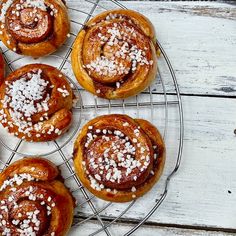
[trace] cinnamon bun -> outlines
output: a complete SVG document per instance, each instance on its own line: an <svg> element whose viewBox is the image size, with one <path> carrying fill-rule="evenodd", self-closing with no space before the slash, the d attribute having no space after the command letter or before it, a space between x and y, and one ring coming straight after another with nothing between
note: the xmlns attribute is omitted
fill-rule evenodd
<svg viewBox="0 0 236 236"><path fill-rule="evenodd" d="M65 186L61 180L62 179L56 166L52 163L45 159L39 158L25 158L12 164L0 174L0 235L12 235L19 236L23 235L48 236L65 236L69 230L71 226L73 218L73 213L75 205L74 199L69 191Z"/></svg>
<svg viewBox="0 0 236 236"><path fill-rule="evenodd" d="M72 58L72 65L74 73L80 85L90 92L102 98L113 99L126 98L137 94L146 89L155 78L157 71L157 48L155 38L155 32L153 26L149 20L138 12L127 10L114 10L104 12L91 19L84 28L78 35L73 45Z"/></svg>
<svg viewBox="0 0 236 236"><path fill-rule="evenodd" d="M64 75L57 69L51 66L43 64L30 64L32 65L27 65L11 73L0 87L0 122L9 132L22 139L29 141L39 142L40 141L49 141L55 139L67 131L72 121L72 117L73 93L69 83Z"/></svg>
<svg viewBox="0 0 236 236"><path fill-rule="evenodd" d="M165 146L162 137L156 128L149 121L138 119L133 119L126 115L120 115L115 114L111 115L106 115L98 117L90 121L82 128L81 132L77 138L74 147L74 163L76 172L84 186L95 195L102 199L114 202L126 202L137 198L143 195L152 188L152 187L159 179L163 171L165 160Z"/></svg>
<svg viewBox="0 0 236 236"><path fill-rule="evenodd" d="M19 54L28 55L34 57L39 57L50 54L55 51L65 42L70 31L70 24L66 4L61 0L2 0L0 4L0 38L7 47Z"/></svg>

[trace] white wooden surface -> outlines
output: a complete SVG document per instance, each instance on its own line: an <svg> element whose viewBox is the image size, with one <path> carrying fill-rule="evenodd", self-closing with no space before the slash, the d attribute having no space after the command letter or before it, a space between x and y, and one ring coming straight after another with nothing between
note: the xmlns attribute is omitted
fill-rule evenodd
<svg viewBox="0 0 236 236"><path fill-rule="evenodd" d="M207 235L211 236L230 235L236 235L236 147L236 138L233 132L236 127L236 104L235 100L236 92L236 6L223 3L207 2L153 2L131 1L123 3L128 7L144 14L152 21L155 26L159 40L170 58L176 73L183 99L185 130L183 158L180 170L171 183L167 198L155 214L149 219L147 224L133 235L168 235ZM123 221L137 220L143 217L144 208L149 206L149 202L153 202L157 196L158 186L147 197L145 203L141 201L127 213ZM170 158L174 152L173 148L175 143L176 131L174 127L176 115L170 107L170 127L167 139L169 144L168 151ZM71 230L70 236L85 235L99 227L93 221ZM121 235L132 227L132 223L115 225L110 231L116 235ZM89 10L87 4L76 0L68 0L68 4L85 11ZM114 217L121 212L115 208L109 208L102 217ZM173 85L167 84L167 91L173 93ZM156 84L156 89L158 92L161 84ZM89 119L89 114L84 114L84 118ZM3 156L4 150L0 150ZM158 125L162 128L162 124Z"/></svg>
<svg viewBox="0 0 236 236"><path fill-rule="evenodd" d="M166 200L158 210L151 218L149 222L174 227L144 227L134 235L228 235L225 231L231 231L230 235L234 235L236 231L236 174L235 170L236 164L236 138L233 132L236 127L236 104L233 98L236 94L236 6L222 3L213 3L179 2L175 3L161 2L125 2L124 4L128 7L146 14L154 24L160 41L170 57L176 72L181 92L186 95L182 97L185 114L185 133L183 159L180 171L172 181L170 191ZM94 227L93 223L72 231L72 235L86 235L86 229ZM117 233L119 235L126 230L126 226L119 225ZM131 212L130 217L140 214L141 209L136 212ZM178 229L189 227L194 230ZM169 92L173 91L173 87L168 87ZM207 229L212 231L204 231L200 229Z"/></svg>

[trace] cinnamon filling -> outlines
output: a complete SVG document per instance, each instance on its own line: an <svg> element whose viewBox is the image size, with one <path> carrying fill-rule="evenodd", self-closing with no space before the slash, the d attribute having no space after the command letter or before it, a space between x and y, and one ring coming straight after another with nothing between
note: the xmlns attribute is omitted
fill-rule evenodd
<svg viewBox="0 0 236 236"><path fill-rule="evenodd" d="M0 109L0 120L3 126L10 130L16 127L18 131L14 131L16 136L23 134L22 139L30 138L34 135L39 138L43 135L52 134L58 136L62 133L62 130L50 124L44 127L44 122L46 122L58 111L62 109L58 101L62 98L70 97L70 93L65 85L51 83L51 79L55 79L54 75L49 79L47 72L36 68L20 74L14 72L16 77L5 81L5 94L2 94L2 109ZM58 74L59 77L62 77L62 74Z"/></svg>
<svg viewBox="0 0 236 236"><path fill-rule="evenodd" d="M104 188L108 189L125 190L131 190L145 182L150 175L150 172L153 168L153 153L149 144L139 143L139 139L142 138L142 134L138 128L133 131L135 133L130 136L125 135L122 131L110 128L97 128L89 127L87 137L84 141L85 150L84 161L83 165L93 188L100 190Z"/></svg>
<svg viewBox="0 0 236 236"><path fill-rule="evenodd" d="M38 43L44 40L50 36L53 31L53 17L48 13L50 12L37 8L28 7L30 8L24 8L18 11L16 6L17 2L8 9L6 16L6 25L12 36L14 37L16 41L24 43Z"/></svg>
<svg viewBox="0 0 236 236"><path fill-rule="evenodd" d="M49 221L46 219L49 218L50 220L50 216L47 215L47 210L44 206L40 204L40 202L33 201L26 198L27 199L23 199L19 201L21 202L15 204L15 205L10 211L9 219L12 224L16 227L18 231L22 230L26 228L26 225L30 228L34 229L37 232L36 235L43 235L48 227L49 227Z"/></svg>
<svg viewBox="0 0 236 236"><path fill-rule="evenodd" d="M8 45L14 45L13 51L20 53L20 48L16 47L20 43L30 44L39 43L49 39L52 40L54 29L54 23L58 10L53 4L48 5L44 0L6 0L6 2L0 4L0 34L3 34L5 30L5 32L10 35L7 42Z"/></svg>
<svg viewBox="0 0 236 236"><path fill-rule="evenodd" d="M0 200L0 229L3 235L13 234L11 235L41 235L45 234L48 230L50 225L52 210L56 205L56 203L52 192L43 188L35 183L32 185L28 185L27 182L34 181L38 181L28 174L24 173L19 175L15 174L13 178L6 180L0 188L0 191L7 191L2 193ZM50 235L55 235L54 232Z"/></svg>
<svg viewBox="0 0 236 236"><path fill-rule="evenodd" d="M88 73L93 79L97 90L103 93L110 89L118 89L129 80L132 80L142 72L148 69L153 64L150 44L150 40L132 20L117 15L113 18L109 17L93 26L87 29L87 33L85 37L83 48L83 59L84 67Z"/></svg>

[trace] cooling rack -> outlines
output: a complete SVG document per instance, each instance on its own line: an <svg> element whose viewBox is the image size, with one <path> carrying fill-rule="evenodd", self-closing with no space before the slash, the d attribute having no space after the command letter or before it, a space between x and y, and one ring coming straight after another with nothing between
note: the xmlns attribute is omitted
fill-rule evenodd
<svg viewBox="0 0 236 236"><path fill-rule="evenodd" d="M85 231L90 235L120 235L119 232L113 230L113 226L119 223L126 222L130 222L129 229L124 235L126 236L130 235L134 232L143 224L147 221L151 221L150 217L154 214L158 214L157 210L167 195L170 180L177 171L180 165L183 145L183 134L184 130L181 98L175 74L169 59L160 43L157 40L161 53L158 66L159 73L156 80L148 89L137 96L125 100L111 101L98 98L84 91L78 84L72 72L70 58L73 42L79 31L91 17L102 11L117 8L124 8L126 7L116 0L82 0L78 2L75 0L68 0L67 3L69 10L72 25L71 36L63 47L57 52L47 57L34 60L30 58L15 54L9 50L1 43L2 51L3 55L8 66L8 72L12 71L26 64L35 63L43 63L52 65L59 68L66 75L73 87L74 92L77 97L77 101L73 109L73 125L67 134L55 141L42 144L28 143L9 135L4 129L0 128L0 141L2 145L0 163L0 172L14 161L18 160L24 156L43 156L54 162L60 168L66 184L70 189L77 201L73 226L78 230L91 222L97 226ZM155 124L159 129L166 143L167 149L167 158L164 172L160 180L152 190L143 197L126 204L111 203L98 199L90 193L84 188L74 172L72 157L72 152L74 139L82 125L95 116L110 113L123 113L135 117L143 118L148 120ZM77 233L83 235L83 233Z"/></svg>

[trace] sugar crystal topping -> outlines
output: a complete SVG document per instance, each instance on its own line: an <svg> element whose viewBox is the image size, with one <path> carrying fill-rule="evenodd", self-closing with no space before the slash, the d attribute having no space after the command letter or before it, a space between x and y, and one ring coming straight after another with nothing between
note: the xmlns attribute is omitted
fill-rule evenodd
<svg viewBox="0 0 236 236"><path fill-rule="evenodd" d="M1 123L7 127L12 128L17 125L18 131L14 134L24 133L23 140L25 136L32 137L32 131L36 132L36 137L38 138L46 132L49 134L56 133L54 134L60 135L62 131L52 125L47 127L45 131L43 127L43 122L49 119L48 112L50 107L49 106L51 95L49 91L54 88L54 85L50 85L49 81L43 78L42 71L43 70L39 69L28 73L16 80L10 81L5 82L6 86L5 95L1 101L3 109L0 109L0 119ZM69 96L69 92L64 85L62 88L57 88L57 91L64 97ZM37 114L42 114L38 121L34 120L33 124L34 115L39 115ZM7 120L7 113L5 112L4 108L8 109L11 120Z"/></svg>
<svg viewBox="0 0 236 236"><path fill-rule="evenodd" d="M1 101L4 108L9 108L9 112L13 122L8 122L8 126L14 125L18 126L20 132L27 134L34 128L39 129L40 124L35 124L33 128L32 120L31 117L39 112L45 112L49 111L48 102L50 99L50 95L47 93L45 98L46 88L50 82L43 79L41 75L42 75L42 69L35 72L29 73L21 78L12 82L6 81L6 90L4 99ZM7 123L6 117L6 113L5 115L3 109L0 112L0 119L2 123Z"/></svg>
<svg viewBox="0 0 236 236"><path fill-rule="evenodd" d="M55 8L53 4L52 4L49 6L47 6L44 0L20 0L20 3L16 4L16 9L12 11L12 14L14 14L19 17L20 15L20 11L27 8L33 8L33 12L36 13L37 9L39 9L46 12L49 7L51 9L50 14L52 16L57 14L58 10L56 9ZM14 0L8 0L4 3L2 3L1 13L0 16L0 22L5 23L5 18L8 10L14 2ZM37 14L35 19L38 19L40 18ZM38 20L34 20L36 21Z"/></svg>
<svg viewBox="0 0 236 236"><path fill-rule="evenodd" d="M14 112L17 118L21 114L22 114L26 117L30 117L40 111L41 109L47 111L48 109L47 101L49 100L49 95L47 95L46 101L44 100L43 102L39 102L36 108L34 103L39 100L43 99L44 93L45 93L45 89L49 82L41 78L42 70L38 70L38 72L36 73L28 73L27 77L24 77L11 83L7 83L7 88L5 97L3 102L5 105L11 107Z"/></svg>
<svg viewBox="0 0 236 236"><path fill-rule="evenodd" d="M116 48L111 52L115 55L109 57L102 55L99 56L94 60L89 63L83 66L88 69L88 73L91 74L91 71L98 74L102 76L115 76L126 75L130 73L130 70L133 74L137 70L138 66L150 65L154 64L152 60L148 60L147 55L148 47L140 48L134 44L133 38L137 38L137 32L132 25L127 25L123 23L114 23L109 28L108 26L106 32L99 32L97 35L101 42L102 46L106 45L107 48ZM106 20L113 19L118 17L118 15L108 15ZM120 88L120 86L123 81L116 82L116 88ZM130 63L130 65L122 62L124 60Z"/></svg>
<svg viewBox="0 0 236 236"><path fill-rule="evenodd" d="M6 1L6 3L2 3L2 7L0 16L0 20L3 24L5 21L5 16L7 11L12 4L13 4L14 0L10 0Z"/></svg>
<svg viewBox="0 0 236 236"><path fill-rule="evenodd" d="M116 61L112 60L109 59L104 56L100 56L102 57L98 57L95 61L93 61L89 64L85 65L85 67L91 70L95 71L101 75L106 75L104 76L110 75L108 76L121 75L125 71L126 75L127 74L129 73L129 69L125 68L125 67L123 64Z"/></svg>
<svg viewBox="0 0 236 236"><path fill-rule="evenodd" d="M93 175L90 174L90 171L86 170L86 162L82 163L90 180L91 186L95 189L99 191L103 190L105 186L100 184L101 180L105 180L113 183L120 183L125 176L129 178L129 177L134 175L134 170L137 169L139 174L147 169L149 165L151 160L149 154L148 156L149 151L148 146L142 146L138 145L138 139L136 138L131 139L119 130L100 129L96 129L92 126L88 126L87 140L85 146L88 150L89 153L88 158L88 165L90 170L96 170L96 173ZM102 154L99 154L99 156L94 156L94 150L90 151L90 146L95 138L99 137L105 141L109 142L109 147L105 148ZM138 128L134 130L134 135L141 134ZM136 159L137 152L143 154L140 159ZM137 180L138 176L135 175L133 179L135 181ZM132 192L136 191L135 186L131 190ZM127 121L124 125L130 125Z"/></svg>
<svg viewBox="0 0 236 236"><path fill-rule="evenodd" d="M68 91L65 87L64 85L63 88L58 88L57 91L58 91L63 95L61 96L66 97L70 95Z"/></svg>
<svg viewBox="0 0 236 236"><path fill-rule="evenodd" d="M0 191L4 191L9 186L11 192L7 198L0 201L0 227L3 230L2 235L13 235L11 231L13 228L9 226L8 219L12 225L15 226L14 231L15 229L20 236L36 236L40 228L41 223L40 218L40 211L37 209L27 212L21 213L21 204L19 200L15 198L14 194L17 190L16 186L20 186L23 182L28 181L39 181L30 175L31 174L24 173L20 174L15 174L12 178L5 180L0 188ZM45 200L45 195L42 193L37 193L37 190L35 190L35 187L30 185L26 188L24 192L20 197L23 196L24 200L28 198L29 201L40 201L40 205L45 205L48 217L51 213L52 209L56 204L50 196ZM16 211L18 212L16 218L9 219L8 215L10 211ZM50 235L56 235L53 231Z"/></svg>
<svg viewBox="0 0 236 236"><path fill-rule="evenodd" d="M16 183L16 185L20 185L22 184L24 180L31 181L35 179L29 174L24 174L24 173L22 174L18 174L20 175L15 174L14 177L4 181L1 187L0 186L0 191L2 191L8 187L9 186L13 187Z"/></svg>
<svg viewBox="0 0 236 236"><path fill-rule="evenodd" d="M38 8L44 11L48 10L47 9L46 4L45 6L45 1L43 0L25 0L24 7L25 5L25 8L29 7Z"/></svg>

